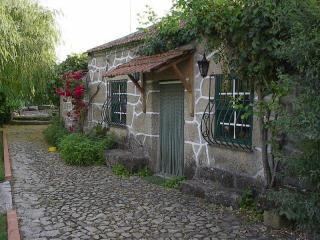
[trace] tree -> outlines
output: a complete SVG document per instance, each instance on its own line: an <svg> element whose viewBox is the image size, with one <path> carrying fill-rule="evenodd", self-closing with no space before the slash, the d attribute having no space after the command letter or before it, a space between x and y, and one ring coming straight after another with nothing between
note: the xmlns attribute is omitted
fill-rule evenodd
<svg viewBox="0 0 320 240"><path fill-rule="evenodd" d="M283 174L292 173L294 177L300 180L305 188L304 194L298 191L277 191L275 195L280 210L290 218L297 221L300 226L306 226L312 230L319 231L320 215L320 119L319 97L320 87L320 4L318 0L288 0L284 1L260 0L176 0L175 5L169 16L164 19L151 39L147 39L146 44L147 52L153 52L162 51L158 42L169 37L175 42L171 46L177 47L181 42L174 40L179 36L181 29L175 29L172 24L176 22L176 15L183 24L185 33L190 37L206 40L207 50L220 49L219 56L222 60L225 74L235 74L241 78L250 80L258 96L254 113L259 118L262 147L262 154L267 188L274 187L275 180ZM292 145L291 150L288 149L288 141ZM285 170L278 175L280 168ZM284 104L285 98L291 100ZM267 151L271 148L271 154Z"/></svg>
<svg viewBox="0 0 320 240"><path fill-rule="evenodd" d="M2 0L0 3L0 17L1 21L0 28L0 89L6 96L7 103L13 100L31 101L38 97L45 96L46 90L46 80L51 77L54 64L56 59L55 50L55 46L58 41L59 37L58 31L55 22L55 13L41 6L33 0Z"/></svg>

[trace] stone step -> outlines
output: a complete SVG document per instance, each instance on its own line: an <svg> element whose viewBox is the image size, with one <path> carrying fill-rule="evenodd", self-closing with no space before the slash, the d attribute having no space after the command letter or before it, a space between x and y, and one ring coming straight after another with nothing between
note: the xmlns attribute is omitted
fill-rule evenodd
<svg viewBox="0 0 320 240"><path fill-rule="evenodd" d="M31 120L13 120L9 122L11 123L9 124L14 125L47 125L51 123L51 121L47 121Z"/></svg>
<svg viewBox="0 0 320 240"><path fill-rule="evenodd" d="M117 164L121 164L125 166L130 172L135 172L141 169L147 165L148 161L148 159L142 154L133 153L130 151L123 149L109 149L111 150L106 150L106 164L109 168Z"/></svg>
<svg viewBox="0 0 320 240"><path fill-rule="evenodd" d="M187 180L182 183L180 187L180 191L187 194L205 199L207 202L222 205L228 207L239 208L239 204L241 193L235 189L223 187L219 183L206 180L207 181L201 180Z"/></svg>
<svg viewBox="0 0 320 240"><path fill-rule="evenodd" d="M49 121L51 120L51 116L42 115L42 116L25 115L24 115L20 116L14 116L13 119L14 120L28 121L32 120L43 121Z"/></svg>

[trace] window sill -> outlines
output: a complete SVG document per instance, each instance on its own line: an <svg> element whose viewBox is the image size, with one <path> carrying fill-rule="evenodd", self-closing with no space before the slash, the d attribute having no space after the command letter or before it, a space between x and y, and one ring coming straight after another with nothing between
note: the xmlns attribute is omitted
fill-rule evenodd
<svg viewBox="0 0 320 240"><path fill-rule="evenodd" d="M225 141L217 139L214 139L214 142L210 142L209 145L210 146L214 146L219 147L226 148L239 151L252 152L253 152L253 148L252 144L248 144L235 142L229 141Z"/></svg>

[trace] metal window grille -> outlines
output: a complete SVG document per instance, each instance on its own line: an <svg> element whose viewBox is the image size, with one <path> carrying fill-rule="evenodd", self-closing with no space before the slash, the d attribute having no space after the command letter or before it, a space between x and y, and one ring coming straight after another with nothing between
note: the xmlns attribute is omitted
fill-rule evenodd
<svg viewBox="0 0 320 240"><path fill-rule="evenodd" d="M127 80L113 80L107 82L107 98L104 104L103 105L101 114L102 116L102 122L107 123L111 125L125 126L126 124L127 106Z"/></svg>
<svg viewBox="0 0 320 240"><path fill-rule="evenodd" d="M249 114L252 112L253 92L248 81L244 81L233 77L226 77L220 74L221 75L211 75L209 81L209 100L202 117L201 126L201 133L205 140L210 144L215 144L224 145L230 147L234 147L241 148L245 150L251 150L252 140L252 114ZM215 93L213 98L212 93L213 79L215 82Z"/></svg>

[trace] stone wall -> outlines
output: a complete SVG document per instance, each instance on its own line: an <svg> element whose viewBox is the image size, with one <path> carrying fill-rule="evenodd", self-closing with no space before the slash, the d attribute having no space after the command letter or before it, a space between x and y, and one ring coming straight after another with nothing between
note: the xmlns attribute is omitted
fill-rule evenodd
<svg viewBox="0 0 320 240"><path fill-rule="evenodd" d="M200 49L193 55L193 69L194 77L193 81L194 95L194 116L190 115L189 93L185 91L185 145L184 149L185 159L185 175L189 178L207 178L212 179L217 172L225 172L229 174L231 181L235 181L235 176L242 176L259 180L263 179L263 168L261 158L261 150L259 141L258 122L255 117L253 121L253 152L247 152L237 149L231 149L216 145L214 146L208 144L202 137L200 128L202 115L208 102L209 77L202 79L199 73L197 62L201 57L202 50ZM138 90L130 80L127 81L127 122L126 127L111 127L111 131L115 133L121 139L125 138L130 139L137 144L144 147L145 153L150 158L150 166L152 170L157 171L160 161L159 131L160 127L159 117L160 105L160 94L159 81L164 80L176 80L178 79L170 69L164 72L155 74L145 74L146 100L146 113L143 113L142 106L142 99ZM89 65L89 72L90 84L89 82L90 95L94 94L98 85L100 89L89 109L88 116L87 129L101 122L101 110L107 96L107 83L108 79L103 79L103 75L106 71L130 60L136 56L137 45L125 48L94 53L90 56ZM215 64L211 61L209 73L221 74L221 69L219 65ZM70 103L62 103L62 109L70 109ZM128 79L127 76L120 76L112 79ZM186 65L181 64L181 69L187 72ZM209 60L215 54L212 53L208 55Z"/></svg>
<svg viewBox="0 0 320 240"><path fill-rule="evenodd" d="M196 51L194 58L194 75L195 107L195 112L194 117L191 117L186 108L185 111L185 171L187 176L194 176L198 178L208 178L204 171L209 172L208 177L211 171L213 175L214 169L223 170L229 173L233 176L237 175L250 177L259 181L263 179L263 168L261 156L260 138L258 122L256 117L253 118L253 129L252 136L253 152L248 152L237 149L232 149L217 145L209 145L202 137L200 128L202 116L209 99L209 76L203 79L200 74L197 64L197 61L202 58L201 51ZM221 74L222 72L221 67L212 61L213 52L206 57L211 60L208 75L212 73L217 74ZM211 96L214 96L214 85L210 88L212 89ZM187 106L187 96L186 98L185 106Z"/></svg>
<svg viewBox="0 0 320 240"><path fill-rule="evenodd" d="M127 79L127 122L126 127L118 127L112 126L110 129L120 141L127 139L129 145L134 145L144 146L146 155L150 158L150 167L156 172L158 156L158 143L159 135L158 131L159 127L159 87L157 83L146 81L146 94L147 98L146 113L143 113L142 106L142 101L139 91L133 83L129 80L127 76L120 76L111 79L116 80ZM107 84L109 79L103 78L104 73L109 70L132 59L136 56L137 46L129 46L125 48L109 50L104 52L93 53L89 58L88 68L89 70L89 96L94 96L98 86L100 89L94 98L88 112L86 127L87 130L101 122L101 112L103 104L106 100L107 96ZM70 121L66 115L72 108L71 102L65 102L61 101L61 108L67 126ZM133 150L137 148L131 146Z"/></svg>
<svg viewBox="0 0 320 240"><path fill-rule="evenodd" d="M129 134L131 139L135 139L145 148L146 152L149 157L150 161L150 166L153 171L156 171L159 157L159 130L160 126L159 119L160 101L159 103L160 95L159 97L160 91L158 82L146 81L146 113L143 113L142 104L142 100L139 92L132 82L128 82L128 95L127 118L127 126Z"/></svg>
<svg viewBox="0 0 320 240"><path fill-rule="evenodd" d="M89 107L87 119L86 128L88 129L96 125L101 122L101 113L102 107L107 97L107 81L103 77L104 73L108 70L112 69L119 65L131 60L136 56L137 46L129 46L125 48L116 48L104 51L92 53L89 57L88 65L89 95L87 100L96 93L98 85L100 88ZM72 110L72 105L68 98L67 103L61 100L60 103L62 116L64 116L67 126L69 121L66 115L68 111ZM128 77L123 77L126 79Z"/></svg>
<svg viewBox="0 0 320 240"><path fill-rule="evenodd" d="M73 108L73 106L71 102L70 98L62 97L60 97L60 117L61 115L63 119L67 128L70 128L72 125L73 120L72 117L68 116L68 114Z"/></svg>
<svg viewBox="0 0 320 240"><path fill-rule="evenodd" d="M98 93L93 100L92 104L89 109L87 127L90 128L101 122L101 112L103 104L107 97L107 79L104 79L103 76L105 72L114 68L133 59L136 55L137 47L135 46L131 46L126 48L119 48L108 50L107 51L94 53L90 56L88 66L90 97L95 93L98 86L101 88ZM127 79L127 77L125 76L120 79ZM128 90L131 91L131 90L128 84Z"/></svg>
<svg viewBox="0 0 320 240"><path fill-rule="evenodd" d="M253 147L251 152L245 151L238 149L233 149L218 145L210 145L204 140L201 134L201 119L209 99L209 76L203 79L198 71L197 61L202 58L202 50L200 49L193 55L193 71L194 77L193 81L194 99L194 116L190 115L189 93L185 90L185 117L185 137L184 141L185 175L189 178L204 178L208 179L216 178L212 175L221 175L220 172L226 172L229 180L233 182L233 185L242 185L246 177L249 183L253 178L259 182L264 179L263 168L261 156L260 137L257 117L253 117L253 136L252 143ZM150 103L146 104L153 107L150 112L155 115L159 115L159 93L158 82L162 80L178 80L172 71L169 69L161 73L151 74L147 74L146 79L153 82L153 88L156 93L152 99L147 99L155 102L154 106ZM222 72L220 65L214 63L211 59L210 68L208 73L221 74ZM147 130L151 126L156 127L152 131L153 137L158 138L159 130L159 123L152 125L145 125ZM183 72L187 72L187 64L181 63L179 66ZM213 80L213 86L211 86L211 96L214 96L215 85ZM157 145L157 162L160 163L159 154L159 146ZM214 52L208 55L208 59L213 58ZM156 156L155 151L153 156Z"/></svg>

